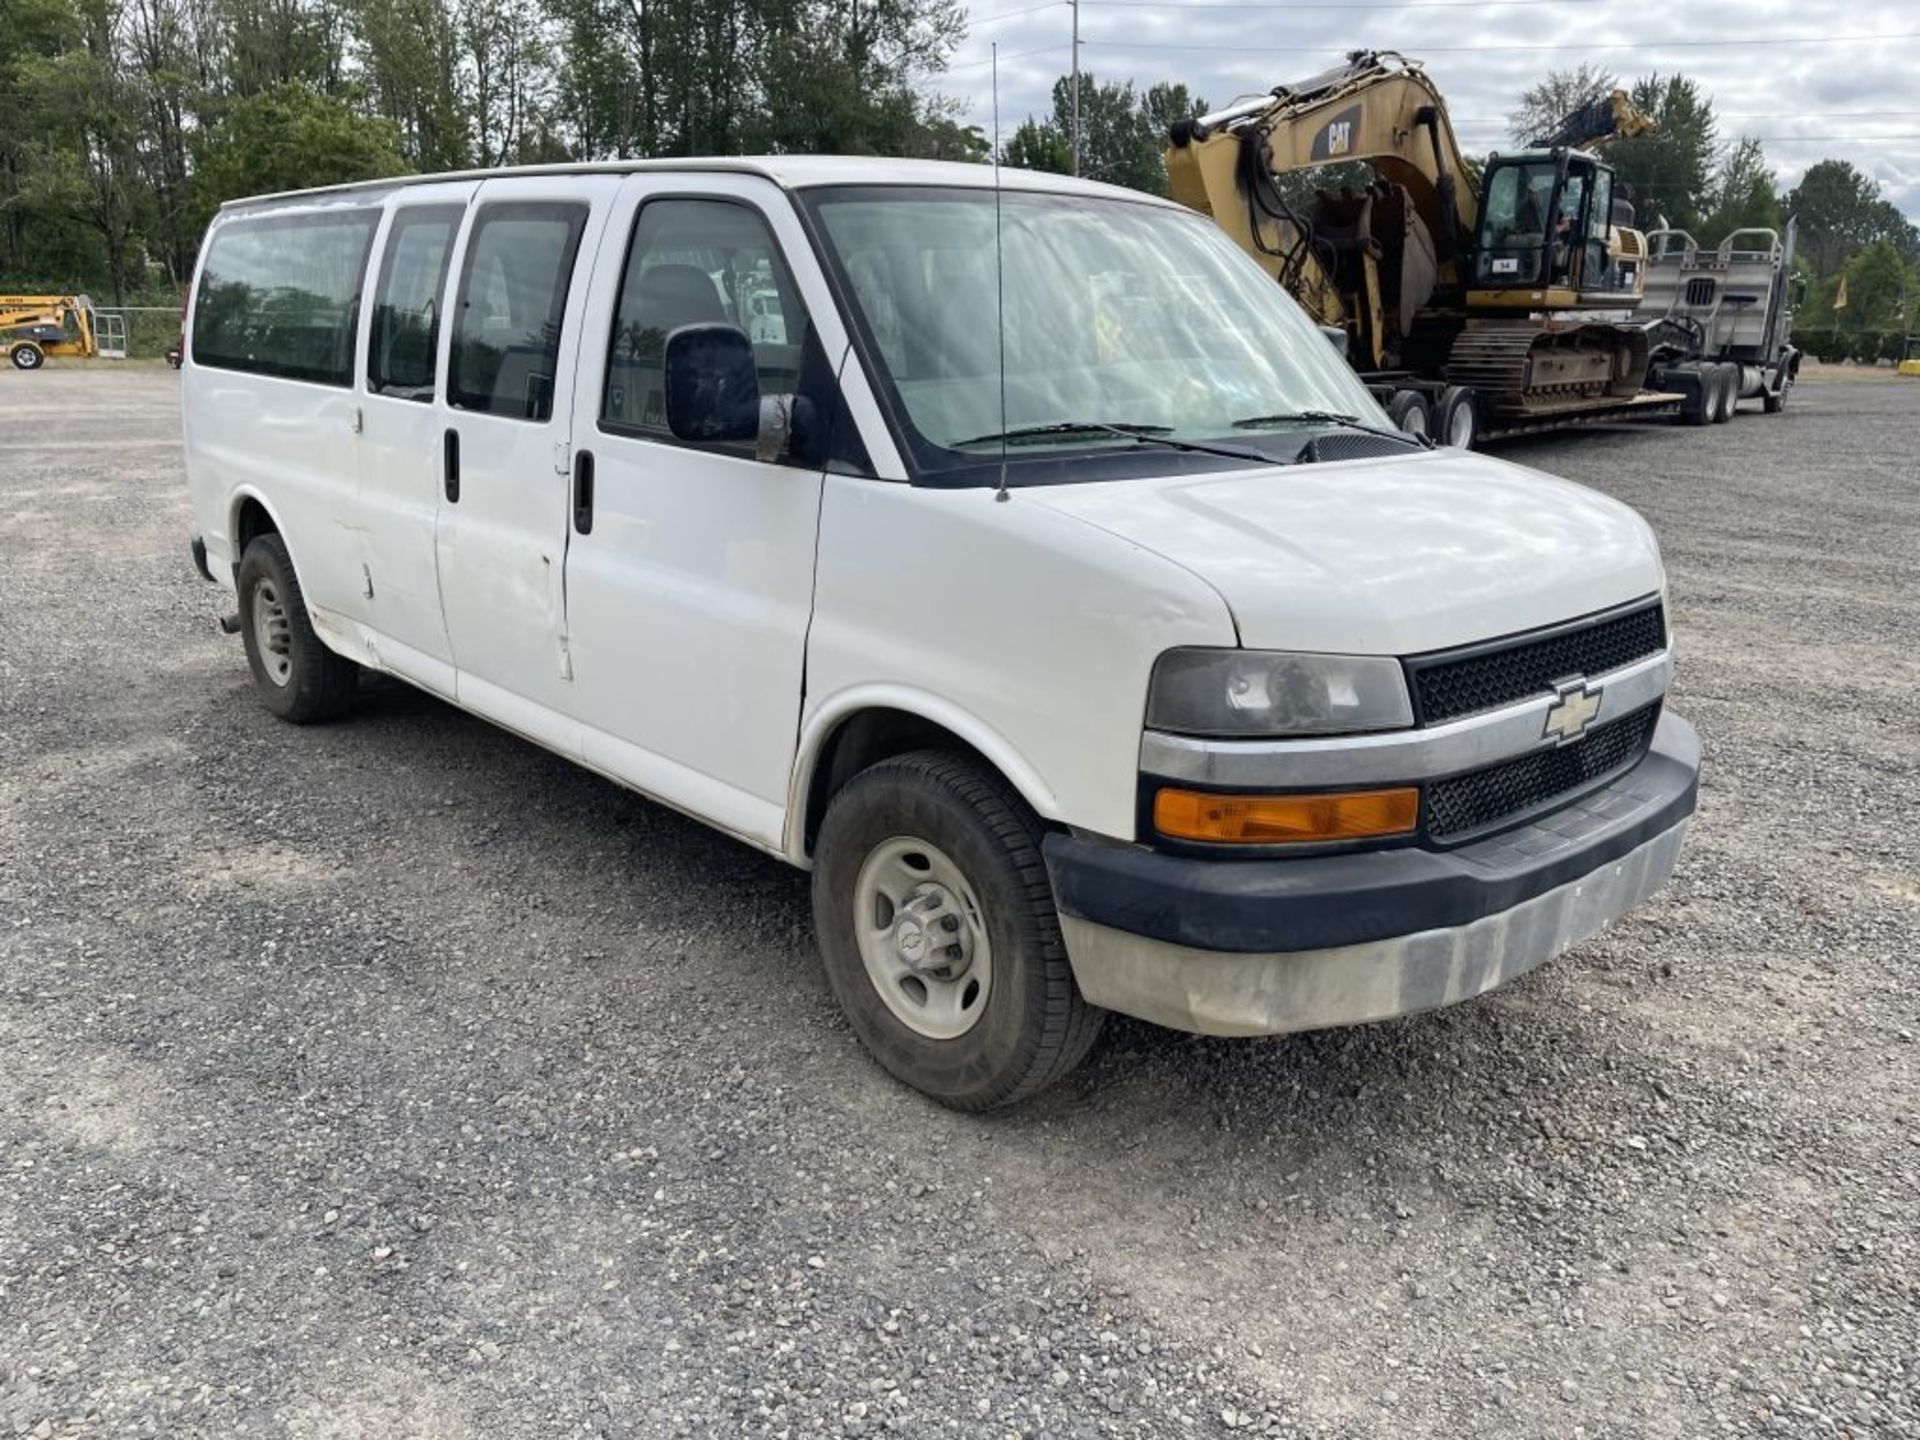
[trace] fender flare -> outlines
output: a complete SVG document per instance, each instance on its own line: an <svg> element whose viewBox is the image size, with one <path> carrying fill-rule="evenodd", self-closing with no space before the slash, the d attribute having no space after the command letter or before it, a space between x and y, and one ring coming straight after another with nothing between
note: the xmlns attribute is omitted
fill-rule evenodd
<svg viewBox="0 0 1920 1440"><path fill-rule="evenodd" d="M1047 781L1017 747L981 717L933 693L915 687L885 683L865 683L834 693L803 721L790 782L783 849L793 864L810 865L805 846L806 815L815 772L830 737L852 716L868 710L897 710L941 727L973 748L1004 777L1043 820L1060 820L1059 800Z"/></svg>
<svg viewBox="0 0 1920 1440"><path fill-rule="evenodd" d="M251 482L244 482L233 487L227 498L225 513L226 539L229 551L229 564L236 577L241 558L238 542L238 519L240 510L246 501L251 500L265 510L282 542L286 547L294 567L296 579L300 577L301 567L295 542L284 523L276 506Z"/></svg>

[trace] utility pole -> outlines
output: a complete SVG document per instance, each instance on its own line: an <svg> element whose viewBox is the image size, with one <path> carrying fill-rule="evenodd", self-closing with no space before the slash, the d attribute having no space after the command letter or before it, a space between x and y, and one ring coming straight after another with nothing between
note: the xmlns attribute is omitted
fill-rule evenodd
<svg viewBox="0 0 1920 1440"><path fill-rule="evenodd" d="M1071 174L1078 177L1081 169L1080 73L1079 66L1079 21L1080 7L1079 0L1071 0L1072 21L1071 69Z"/></svg>

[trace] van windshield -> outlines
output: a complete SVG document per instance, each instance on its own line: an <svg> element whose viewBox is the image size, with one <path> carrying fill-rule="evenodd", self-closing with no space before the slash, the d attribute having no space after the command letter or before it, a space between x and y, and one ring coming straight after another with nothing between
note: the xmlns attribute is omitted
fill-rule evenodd
<svg viewBox="0 0 1920 1440"><path fill-rule="evenodd" d="M1198 214L1144 202L1008 191L999 195L1004 304L996 286L996 193L990 189L849 187L810 192L811 203L896 422L919 472L978 470L989 460L997 467L1001 434L1009 435L1009 462L1054 462L1052 480L1065 450L1095 455L1139 449L1149 436L1283 458L1297 450L1301 437L1271 417L1335 413L1385 427L1388 423L1334 347L1276 282ZM995 314L1005 313L1003 416L1002 349Z"/></svg>

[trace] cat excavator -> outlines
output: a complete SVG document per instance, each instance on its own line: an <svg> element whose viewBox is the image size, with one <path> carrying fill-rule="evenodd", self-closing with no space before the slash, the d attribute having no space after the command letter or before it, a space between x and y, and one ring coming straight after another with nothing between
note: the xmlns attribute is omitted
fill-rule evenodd
<svg viewBox="0 0 1920 1440"><path fill-rule="evenodd" d="M1401 428L1465 445L1485 434L1547 428L1640 404L1673 409L1674 399L1642 396L1649 360L1646 330L1630 322L1641 297L1645 244L1625 203L1616 204L1613 172L1591 147L1654 128L1622 91L1580 108L1534 146L1471 164L1459 146L1444 99L1419 63L1393 52L1355 51L1341 67L1173 126L1165 155L1172 196L1212 219L1286 288L1323 327L1343 338L1349 357ZM1364 162L1374 177L1364 188L1318 189L1308 199L1301 174L1340 162Z"/></svg>

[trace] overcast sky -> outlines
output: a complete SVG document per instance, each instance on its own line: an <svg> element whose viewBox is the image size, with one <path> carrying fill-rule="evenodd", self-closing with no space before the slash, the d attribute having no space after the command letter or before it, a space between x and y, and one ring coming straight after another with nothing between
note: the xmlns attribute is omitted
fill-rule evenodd
<svg viewBox="0 0 1920 1440"><path fill-rule="evenodd" d="M1520 92L1545 72L1589 60L1612 69L1622 80L1679 69L1698 80L1714 100L1723 142L1740 133L1761 137L1785 191L1808 164L1826 157L1846 158L1881 181L1886 195L1920 223L1920 0L1503 0L1280 0L1256 6L1245 0L1081 0L1082 69L1103 80L1182 81L1213 106L1317 73L1352 48L1395 49L1427 63L1470 154L1510 144L1504 121ZM970 0L971 34L933 87L962 101L966 120L992 133L990 42L999 44L1002 137L1027 116L1047 113L1051 84L1069 65L1070 10L1066 0Z"/></svg>

